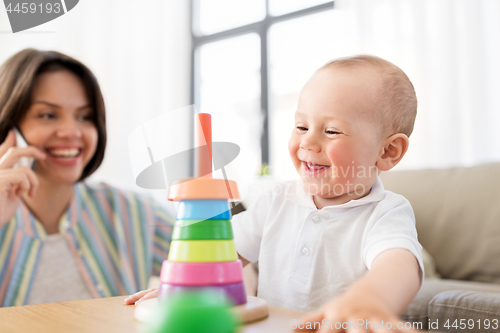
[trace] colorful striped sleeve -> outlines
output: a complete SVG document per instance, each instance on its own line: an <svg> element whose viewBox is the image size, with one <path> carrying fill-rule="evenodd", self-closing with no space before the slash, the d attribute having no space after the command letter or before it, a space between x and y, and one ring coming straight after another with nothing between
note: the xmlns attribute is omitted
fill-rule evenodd
<svg viewBox="0 0 500 333"><path fill-rule="evenodd" d="M175 222L175 218L163 207L158 204L154 204L155 224L154 236L153 259L153 270L152 274L159 277L161 270L161 266L164 260L168 259L168 254L172 235L173 227Z"/></svg>

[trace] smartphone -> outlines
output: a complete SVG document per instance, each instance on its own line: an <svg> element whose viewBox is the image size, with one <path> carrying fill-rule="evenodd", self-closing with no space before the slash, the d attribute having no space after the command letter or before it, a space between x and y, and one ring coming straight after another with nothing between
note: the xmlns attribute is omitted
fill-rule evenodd
<svg viewBox="0 0 500 333"><path fill-rule="evenodd" d="M31 168L32 169L34 169L35 163L36 161L34 157L21 157L17 163L13 166L27 166ZM23 148L28 146L28 144L24 138L19 130L15 126L13 129L14 133L15 131L16 141L16 146L20 148Z"/></svg>

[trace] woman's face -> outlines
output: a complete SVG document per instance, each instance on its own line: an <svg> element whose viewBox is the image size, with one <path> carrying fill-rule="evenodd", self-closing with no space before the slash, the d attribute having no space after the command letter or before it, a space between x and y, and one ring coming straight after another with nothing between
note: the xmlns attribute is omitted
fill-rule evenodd
<svg viewBox="0 0 500 333"><path fill-rule="evenodd" d="M83 84L78 77L66 70L59 70L54 72L50 72L39 75L34 82L31 99L32 103L26 114L19 124L20 130L28 143L37 147L47 154L47 158L42 161L37 161L34 172L41 178L56 183L75 183L80 177L85 167L94 155L97 146L98 136L96 127L92 120L94 110L90 107Z"/></svg>

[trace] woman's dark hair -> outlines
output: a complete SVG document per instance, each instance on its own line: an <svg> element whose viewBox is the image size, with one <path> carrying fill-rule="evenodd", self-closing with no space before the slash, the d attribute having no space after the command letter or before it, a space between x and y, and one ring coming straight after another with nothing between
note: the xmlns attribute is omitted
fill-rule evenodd
<svg viewBox="0 0 500 333"><path fill-rule="evenodd" d="M53 51L42 51L30 48L19 52L8 59L0 68L0 142L4 141L10 129L19 124L26 114L32 103L31 98L34 82L37 77L44 73L66 70L77 76L82 82L90 105L93 110L93 122L97 128L98 140L96 151L90 162L86 165L79 180L83 180L94 172L100 165L104 157L106 142L106 128L104 100L98 83L92 72L80 62L64 54Z"/></svg>

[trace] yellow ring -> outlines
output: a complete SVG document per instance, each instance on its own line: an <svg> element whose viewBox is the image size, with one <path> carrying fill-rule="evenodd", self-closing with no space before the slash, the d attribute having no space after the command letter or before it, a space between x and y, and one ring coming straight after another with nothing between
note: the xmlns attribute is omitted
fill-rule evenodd
<svg viewBox="0 0 500 333"><path fill-rule="evenodd" d="M234 244L233 240L179 240L175 241L171 241L168 260L176 262L216 262L233 261L238 259L237 253Z"/></svg>

